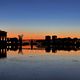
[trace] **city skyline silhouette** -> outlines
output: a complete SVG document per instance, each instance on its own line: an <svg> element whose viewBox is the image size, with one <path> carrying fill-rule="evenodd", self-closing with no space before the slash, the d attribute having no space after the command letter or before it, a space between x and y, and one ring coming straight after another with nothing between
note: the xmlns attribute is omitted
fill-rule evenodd
<svg viewBox="0 0 80 80"><path fill-rule="evenodd" d="M0 80L80 80L80 0L0 0Z"/></svg>

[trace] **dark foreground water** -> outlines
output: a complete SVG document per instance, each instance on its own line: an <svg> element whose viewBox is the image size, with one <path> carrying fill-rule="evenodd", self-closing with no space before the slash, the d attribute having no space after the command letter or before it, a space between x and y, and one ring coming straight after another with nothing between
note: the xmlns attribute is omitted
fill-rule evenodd
<svg viewBox="0 0 80 80"><path fill-rule="evenodd" d="M80 51L58 51L55 53L49 52L49 53L44 50L22 50L24 51L20 53L17 51L7 51L7 57L3 58L0 59L0 80L80 80Z"/></svg>

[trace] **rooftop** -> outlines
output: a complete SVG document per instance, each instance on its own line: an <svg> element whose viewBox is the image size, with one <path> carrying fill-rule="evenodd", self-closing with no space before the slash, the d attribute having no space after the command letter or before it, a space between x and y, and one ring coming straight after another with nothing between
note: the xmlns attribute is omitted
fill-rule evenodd
<svg viewBox="0 0 80 80"><path fill-rule="evenodd" d="M4 31L0 30L0 33L6 33L8 32Z"/></svg>

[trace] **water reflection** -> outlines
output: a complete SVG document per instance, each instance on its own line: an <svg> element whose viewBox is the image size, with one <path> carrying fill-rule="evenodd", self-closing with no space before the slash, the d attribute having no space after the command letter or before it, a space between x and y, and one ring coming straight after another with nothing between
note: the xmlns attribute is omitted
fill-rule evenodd
<svg viewBox="0 0 80 80"><path fill-rule="evenodd" d="M50 46L52 47L48 46L46 47L45 48L46 53L47 52L51 52L52 50L52 53L56 53L56 52L61 50L66 51L73 51L71 50L76 51L80 50L80 47L72 46Z"/></svg>
<svg viewBox="0 0 80 80"><path fill-rule="evenodd" d="M0 49L0 58L6 58L7 56L7 50L5 49Z"/></svg>
<svg viewBox="0 0 80 80"><path fill-rule="evenodd" d="M36 46L32 45L30 46L9 46L6 48L4 48L0 49L0 57L2 60L0 60L0 76L1 80L6 80L4 79L11 80L19 80L17 79L22 80L44 80L42 79L49 80L80 80L80 75L79 77L80 69L80 57L79 55L77 56L59 56L60 55L66 54L65 55L71 54L73 55L73 53L76 54L78 53L79 54L80 52L79 48L70 46L71 47L61 46L44 46L46 47L40 46ZM41 55L46 55L45 54L49 56L43 56ZM36 52L38 55L40 56L36 56ZM6 58L8 59L3 59L1 58ZM28 56L25 55L26 53ZM10 57L9 55L10 53ZM14 55L15 53L15 57ZM24 55L22 55L23 53ZM59 55L57 56L55 55ZM61 52L62 51L64 52ZM53 55L55 56L52 56Z"/></svg>
<svg viewBox="0 0 80 80"><path fill-rule="evenodd" d="M0 58L6 58L7 56L7 52L10 51L15 51L13 52L18 51L18 54L21 54L28 53L28 50L33 50L37 51L35 50L43 51L44 49L45 53L57 53L57 51L79 51L80 49L80 47L74 46L37 46L35 45L23 46L11 45L13 46L7 46L7 48L0 48ZM25 51L26 50L26 52L22 52ZM42 51L42 53L43 53L43 52Z"/></svg>

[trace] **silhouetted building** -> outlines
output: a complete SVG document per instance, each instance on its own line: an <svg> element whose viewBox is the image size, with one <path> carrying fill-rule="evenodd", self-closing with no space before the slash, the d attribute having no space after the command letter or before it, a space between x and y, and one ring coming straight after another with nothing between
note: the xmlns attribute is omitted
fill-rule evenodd
<svg viewBox="0 0 80 80"><path fill-rule="evenodd" d="M7 38L7 49L16 51L18 48L18 40L15 36L15 38Z"/></svg>
<svg viewBox="0 0 80 80"><path fill-rule="evenodd" d="M0 48L3 48L1 47L5 48L6 46L7 33L8 32L2 31L0 29Z"/></svg>
<svg viewBox="0 0 80 80"><path fill-rule="evenodd" d="M51 42L51 36L45 36L45 44L46 46L50 46Z"/></svg>
<svg viewBox="0 0 80 80"><path fill-rule="evenodd" d="M3 58L7 57L6 51L7 43L7 32L5 31L1 31L0 29L0 58Z"/></svg>
<svg viewBox="0 0 80 80"><path fill-rule="evenodd" d="M12 45L18 45L18 40L15 36L14 38L7 38L7 44Z"/></svg>
<svg viewBox="0 0 80 80"><path fill-rule="evenodd" d="M57 36L55 34L53 37L52 35L52 40L58 39L57 38Z"/></svg>
<svg viewBox="0 0 80 80"><path fill-rule="evenodd" d="M57 44L57 40L58 40L56 35L52 36L52 44L55 45Z"/></svg>
<svg viewBox="0 0 80 80"><path fill-rule="evenodd" d="M0 41L6 41L7 36L7 32L3 31L0 30Z"/></svg>
<svg viewBox="0 0 80 80"><path fill-rule="evenodd" d="M51 36L45 36L45 40L51 40Z"/></svg>

